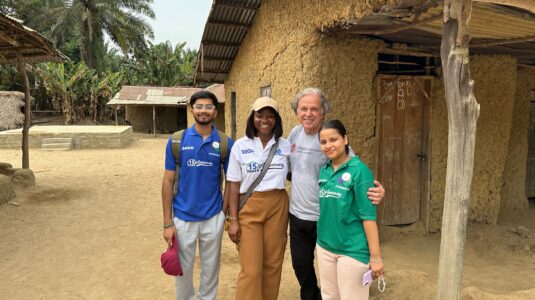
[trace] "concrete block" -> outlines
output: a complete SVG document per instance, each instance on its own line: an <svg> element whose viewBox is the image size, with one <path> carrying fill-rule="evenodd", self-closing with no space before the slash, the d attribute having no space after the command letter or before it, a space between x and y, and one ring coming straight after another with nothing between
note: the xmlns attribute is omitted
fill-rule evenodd
<svg viewBox="0 0 535 300"><path fill-rule="evenodd" d="M42 144L41 146L41 150L72 150L72 143L56 143L52 144Z"/></svg>
<svg viewBox="0 0 535 300"><path fill-rule="evenodd" d="M48 144L65 143L73 143L73 139L71 138L42 138L42 144Z"/></svg>

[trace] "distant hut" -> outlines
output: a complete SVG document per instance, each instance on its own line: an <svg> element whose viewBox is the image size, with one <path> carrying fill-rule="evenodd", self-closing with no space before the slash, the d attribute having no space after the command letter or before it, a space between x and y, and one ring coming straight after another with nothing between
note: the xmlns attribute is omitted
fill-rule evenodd
<svg viewBox="0 0 535 300"><path fill-rule="evenodd" d="M12 129L21 128L24 123L24 115L23 111L24 105L24 93L20 92L10 91L0 91L0 131L8 130Z"/></svg>
<svg viewBox="0 0 535 300"><path fill-rule="evenodd" d="M113 106L116 111L122 107L125 109L125 123L132 126L134 131L138 132L155 133L171 133L192 125L194 120L187 106L189 99L193 93L203 90L202 88L190 87L171 87L137 86L123 86L121 89L107 104ZM224 130L225 126L224 121L225 112L223 103L225 102L224 86L221 84L215 84L205 89L212 92L217 96L220 103L218 107L218 116L216 119L216 126Z"/></svg>

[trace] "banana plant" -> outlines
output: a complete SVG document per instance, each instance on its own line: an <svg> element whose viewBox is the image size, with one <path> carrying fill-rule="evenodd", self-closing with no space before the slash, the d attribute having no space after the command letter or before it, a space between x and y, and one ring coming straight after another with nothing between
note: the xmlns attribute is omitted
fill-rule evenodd
<svg viewBox="0 0 535 300"><path fill-rule="evenodd" d="M42 85L46 90L48 94L52 97L54 104L61 108L64 119L64 124L73 124L83 117L83 107L80 107L77 102L77 85L87 74L89 70L85 63L73 64L71 61L64 64L47 63L38 65L36 69L36 76L38 83Z"/></svg>

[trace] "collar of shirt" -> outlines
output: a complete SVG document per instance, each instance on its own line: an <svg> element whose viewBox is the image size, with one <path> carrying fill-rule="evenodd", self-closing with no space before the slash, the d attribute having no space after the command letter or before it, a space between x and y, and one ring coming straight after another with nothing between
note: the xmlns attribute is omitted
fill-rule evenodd
<svg viewBox="0 0 535 300"><path fill-rule="evenodd" d="M216 128L214 124L211 125L212 129L210 136L208 136L206 140L202 141L204 142L215 141L220 141L220 138ZM202 136L196 131L195 126L196 125L192 125L186 132L187 135L194 136L199 136L202 140Z"/></svg>
<svg viewBox="0 0 535 300"><path fill-rule="evenodd" d="M263 151L268 150L268 151L270 150L272 145L275 143L275 139L273 135L272 137L268 142L265 148L263 146L262 142L259 137L254 137L253 141L256 148Z"/></svg>
<svg viewBox="0 0 535 300"><path fill-rule="evenodd" d="M323 168L326 170L330 171L332 175L338 172L346 167L353 167L358 165L358 162L359 160L357 156L351 156L349 160L345 162L341 165L338 167L336 171L333 171L332 162L332 160L328 160L325 164Z"/></svg>

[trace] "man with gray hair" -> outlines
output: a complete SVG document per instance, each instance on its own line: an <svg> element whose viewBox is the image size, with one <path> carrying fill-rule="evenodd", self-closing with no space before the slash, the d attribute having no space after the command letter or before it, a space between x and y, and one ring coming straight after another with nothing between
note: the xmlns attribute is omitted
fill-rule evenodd
<svg viewBox="0 0 535 300"><path fill-rule="evenodd" d="M329 102L321 90L317 88L306 88L295 96L291 104L300 124L293 128L288 138L292 146L290 155L291 167L291 175L289 175L292 185L289 210L290 214L290 244L292 263L295 274L301 287L300 294L302 299L311 300L321 299L321 294L318 287L314 267L314 253L317 237L317 231L316 226L319 215L318 181L320 169L327 160L320 148L318 134L325 116L330 108ZM368 190L368 197L374 204L378 204L384 196L385 190L378 181L374 181L375 187Z"/></svg>

